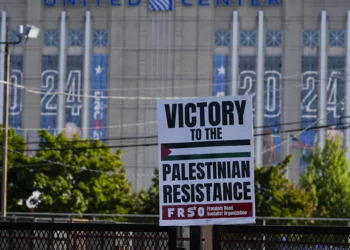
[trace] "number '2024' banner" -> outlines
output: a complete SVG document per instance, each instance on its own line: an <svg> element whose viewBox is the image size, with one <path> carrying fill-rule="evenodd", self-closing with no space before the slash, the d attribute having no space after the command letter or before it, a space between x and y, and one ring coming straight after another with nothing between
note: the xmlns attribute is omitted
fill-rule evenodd
<svg viewBox="0 0 350 250"><path fill-rule="evenodd" d="M55 134L56 129L57 111L57 96L55 93L58 89L58 56L54 55L53 56L49 55L44 55L42 58L42 72L41 76L42 82L42 91L43 93L41 97L41 102L40 125L41 129L47 129L51 134Z"/></svg>
<svg viewBox="0 0 350 250"><path fill-rule="evenodd" d="M20 134L20 131L22 119L21 120L22 112L22 89L15 85L22 85L23 83L23 55L12 55L11 58L11 84L12 84L9 89L10 96L9 97L9 125L15 129L18 134Z"/></svg>
<svg viewBox="0 0 350 250"><path fill-rule="evenodd" d="M67 94L66 99L66 117L65 134L67 138L71 138L75 134L81 135L81 125L82 103L83 100L82 95L82 88L83 66L83 56L79 56L67 55L67 69L66 88L65 90Z"/></svg>
<svg viewBox="0 0 350 250"><path fill-rule="evenodd" d="M329 56L328 59L327 100L327 124L330 128L327 128L327 136L340 136L342 140L344 138L343 131L337 126L343 127L346 122L344 114L345 72L345 56ZM302 87L301 98L302 102L301 109L301 120L303 129L317 126L318 116L318 110L319 100L318 96L319 88L319 57L315 56L306 56L302 58L302 68L303 72L302 79ZM303 131L300 137L300 143L294 143L294 147L301 147L301 155L307 155L311 150L315 150L318 142L318 129ZM300 168L305 171L307 165L302 156L300 160Z"/></svg>
<svg viewBox="0 0 350 250"><path fill-rule="evenodd" d="M255 223L254 161L252 100L252 96L223 96L202 98L173 100L157 100L159 153L159 182L160 226L178 226L236 224Z"/></svg>
<svg viewBox="0 0 350 250"><path fill-rule="evenodd" d="M101 97L106 97L107 93L107 78L108 74L107 70L108 68L107 63L108 59L107 55L93 55L92 60L92 64L91 91L90 95L94 97L90 100L90 137L97 140L104 140L106 136L106 116L107 100Z"/></svg>
<svg viewBox="0 0 350 250"><path fill-rule="evenodd" d="M263 141L264 139L263 148L263 166L270 166L278 163L281 159L280 146L281 142L280 138L281 108L281 95L282 77L281 73L282 61L282 56L265 56L264 87L264 105L263 109L264 115ZM251 95L253 99L253 111L255 116L257 83L256 68L256 56L240 56L239 60L240 82L239 80L238 93L240 95Z"/></svg>

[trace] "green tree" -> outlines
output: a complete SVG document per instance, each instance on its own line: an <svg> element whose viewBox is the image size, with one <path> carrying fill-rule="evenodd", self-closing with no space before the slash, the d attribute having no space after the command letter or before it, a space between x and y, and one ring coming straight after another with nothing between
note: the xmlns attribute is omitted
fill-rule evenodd
<svg viewBox="0 0 350 250"><path fill-rule="evenodd" d="M346 149L342 149L342 143L339 137L335 138L335 139L328 137L323 150L319 147L313 152L309 153L305 158L308 166L300 182L303 187L312 195L317 208L314 212L314 217L337 218L350 218L350 185L349 164L346 158Z"/></svg>
<svg viewBox="0 0 350 250"><path fill-rule="evenodd" d="M138 200L135 203L134 211L135 213L144 214L158 214L159 212L159 170L155 169L154 173L154 177L152 179L152 184L146 191L142 190L134 197Z"/></svg>
<svg viewBox="0 0 350 250"><path fill-rule="evenodd" d="M132 211L132 213L137 214L141 214L158 215L159 213L159 170L155 168L154 172L154 176L152 179L152 183L150 187L146 190L140 190L140 191L133 194L134 205ZM129 221L136 222L141 222L146 223L146 222L150 223L154 223L158 222L158 218L133 218Z"/></svg>
<svg viewBox="0 0 350 250"><path fill-rule="evenodd" d="M48 131L39 131L39 135L41 140L40 148L30 160L32 184L28 189L41 191L40 202L35 211L40 212L83 213L113 213L124 214L128 213L132 205L130 184L128 183L125 171L122 165L122 159L121 150L114 153L100 141L92 140L82 140L75 136L71 139L67 139L62 133L57 136L52 136Z"/></svg>
<svg viewBox="0 0 350 250"><path fill-rule="evenodd" d="M8 132L8 155L7 188L7 211L22 211L22 206L18 205L22 197L28 197L32 194L32 190L28 189L31 184L30 178L31 174L27 166L30 160L26 155L24 151L26 148L26 143L24 139L21 135L18 135L14 129L10 128ZM0 125L0 142L2 146L3 140L3 127L4 126ZM3 155L1 146L1 150L0 159L2 165ZM2 186L2 180L0 177L0 183ZM0 168L0 172L2 175L2 168Z"/></svg>
<svg viewBox="0 0 350 250"><path fill-rule="evenodd" d="M255 181L256 203L256 212L257 216L274 217L310 217L312 214L315 206L314 205L312 197L304 190L288 180L285 175L288 167L292 159L292 155L289 155L281 162L276 166L269 167L255 168ZM298 223L295 221L291 221L287 224L293 224ZM274 223L286 223L283 221L277 221Z"/></svg>

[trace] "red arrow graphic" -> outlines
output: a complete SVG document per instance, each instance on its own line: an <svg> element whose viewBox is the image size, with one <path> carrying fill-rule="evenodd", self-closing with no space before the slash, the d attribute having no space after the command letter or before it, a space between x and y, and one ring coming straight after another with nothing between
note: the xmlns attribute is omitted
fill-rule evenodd
<svg viewBox="0 0 350 250"><path fill-rule="evenodd" d="M171 154L172 151L168 149L168 148L163 145L161 145L161 160L162 160L167 157L167 156Z"/></svg>

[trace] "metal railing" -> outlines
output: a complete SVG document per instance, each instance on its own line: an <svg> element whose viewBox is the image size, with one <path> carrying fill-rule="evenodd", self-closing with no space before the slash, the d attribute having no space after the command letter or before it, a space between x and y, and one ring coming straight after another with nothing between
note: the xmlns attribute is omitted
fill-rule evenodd
<svg viewBox="0 0 350 250"><path fill-rule="evenodd" d="M89 221L89 223L145 223L158 223L159 217L158 215L144 214L100 214L88 213L84 214L74 213L54 213L32 212L9 212L7 217L0 217L0 220L5 221L12 221L17 222L21 221L34 222L73 222L77 219L85 219ZM327 225L346 226L350 226L350 218L315 218L293 217L257 217L256 220L258 225L283 225L290 224L299 225L297 224L306 225Z"/></svg>
<svg viewBox="0 0 350 250"><path fill-rule="evenodd" d="M225 226L214 226L213 231L213 249L218 250L235 250L239 249L260 250L309 250L314 249L331 250L346 250L350 249L350 227L332 227L332 228L325 226L322 227L308 226L246 226L233 227Z"/></svg>
<svg viewBox="0 0 350 250"><path fill-rule="evenodd" d="M188 242L184 243L179 234L178 230L186 227L161 227L155 224L141 224L137 223L127 224L117 224L89 223L82 223L90 220L79 219L79 223L34 223L12 222L0 222L0 250L43 250L50 249L100 250L104 249L117 250L167 250L184 249L189 250L193 249ZM249 225L227 226L214 226L212 232L213 241L207 241L207 237L202 241L211 245L213 250L275 250L292 250L329 249L346 250L350 249L350 227L308 226L291 226Z"/></svg>
<svg viewBox="0 0 350 250"><path fill-rule="evenodd" d="M28 223L0 222L0 250L54 250L58 249L93 250L111 249L112 250L141 250L145 249L156 250L176 250L176 232L175 228L167 227L162 227L152 224L99 224L81 223L77 224L71 223Z"/></svg>

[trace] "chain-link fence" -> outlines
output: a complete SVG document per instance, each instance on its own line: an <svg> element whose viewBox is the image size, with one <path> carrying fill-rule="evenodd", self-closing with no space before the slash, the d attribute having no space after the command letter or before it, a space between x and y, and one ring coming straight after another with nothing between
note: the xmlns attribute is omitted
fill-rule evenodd
<svg viewBox="0 0 350 250"><path fill-rule="evenodd" d="M350 227L338 227L286 226L224 226L226 227L218 226L213 228L214 240L214 244L213 249L218 250L241 250L245 249L254 250L305 250L318 249L327 250L331 249L341 250L350 249Z"/></svg>
<svg viewBox="0 0 350 250"><path fill-rule="evenodd" d="M7 250L127 250L172 250L179 249L194 250L187 244L182 244L181 234L178 234L177 227L160 227L156 224L140 224L112 223L108 224L94 223L78 223L36 223L0 222L0 250ZM211 249L216 250L306 250L316 249L329 250L341 250L350 249L350 227L292 226L272 226L244 225L232 226L213 226L213 244ZM192 236L187 240L192 241ZM207 240L203 237L203 242Z"/></svg>
<svg viewBox="0 0 350 250"><path fill-rule="evenodd" d="M176 243L176 228L164 227L160 227L156 225L142 224L87 224L81 223L77 224L71 223L14 223L4 222L0 224L0 249L5 250L99 250L170 250L175 249Z"/></svg>

